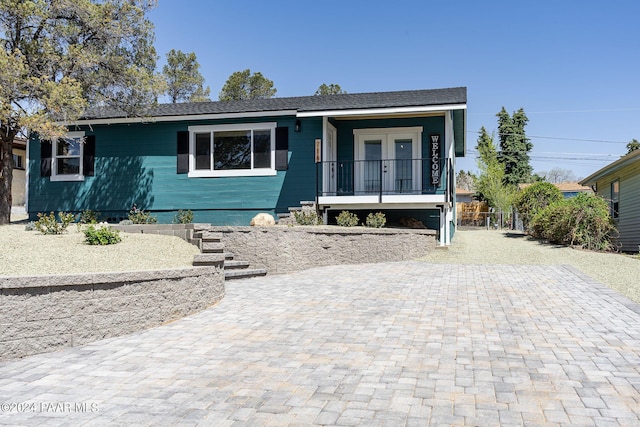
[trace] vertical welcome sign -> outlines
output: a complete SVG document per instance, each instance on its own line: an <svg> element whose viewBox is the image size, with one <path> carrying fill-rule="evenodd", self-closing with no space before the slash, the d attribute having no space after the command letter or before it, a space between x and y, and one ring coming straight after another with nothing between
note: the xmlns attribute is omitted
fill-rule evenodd
<svg viewBox="0 0 640 427"><path fill-rule="evenodd" d="M440 162L441 153L440 140L440 134L430 134L431 169L431 186L439 186L440 184L441 171Z"/></svg>

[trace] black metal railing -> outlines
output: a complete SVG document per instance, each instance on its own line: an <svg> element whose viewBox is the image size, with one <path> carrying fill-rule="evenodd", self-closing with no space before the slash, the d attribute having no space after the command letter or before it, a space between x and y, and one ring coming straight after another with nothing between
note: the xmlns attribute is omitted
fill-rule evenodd
<svg viewBox="0 0 640 427"><path fill-rule="evenodd" d="M451 164L450 159L441 158L437 159L422 159L363 160L355 161L334 161L317 163L317 196L377 195L426 194L441 194L446 195L450 182L444 169L451 170Z"/></svg>

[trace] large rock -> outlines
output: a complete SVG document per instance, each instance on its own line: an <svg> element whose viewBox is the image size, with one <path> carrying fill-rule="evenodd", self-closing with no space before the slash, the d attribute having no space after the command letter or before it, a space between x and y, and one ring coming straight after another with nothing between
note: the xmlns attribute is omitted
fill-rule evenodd
<svg viewBox="0 0 640 427"><path fill-rule="evenodd" d="M250 226L275 226L276 222L272 215L268 213L259 213L253 218L252 219L250 223Z"/></svg>

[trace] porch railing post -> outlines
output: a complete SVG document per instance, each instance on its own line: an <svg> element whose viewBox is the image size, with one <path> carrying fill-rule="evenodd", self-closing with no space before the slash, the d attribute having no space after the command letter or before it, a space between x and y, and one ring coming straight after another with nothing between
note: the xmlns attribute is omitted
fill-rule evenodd
<svg viewBox="0 0 640 427"><path fill-rule="evenodd" d="M381 158L380 163L380 176L379 195L379 203L382 203L382 196L384 179L383 178L383 161Z"/></svg>

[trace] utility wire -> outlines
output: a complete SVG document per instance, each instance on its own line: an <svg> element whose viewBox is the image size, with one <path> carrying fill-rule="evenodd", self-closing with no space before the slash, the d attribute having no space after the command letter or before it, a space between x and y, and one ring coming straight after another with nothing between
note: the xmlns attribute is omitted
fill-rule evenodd
<svg viewBox="0 0 640 427"><path fill-rule="evenodd" d="M529 139L534 138L544 139L559 140L575 141L584 142L605 143L622 144L626 144L630 141L623 142L619 141L601 140L586 139L572 138L556 137L544 136L528 135L524 135L525 138ZM498 133L498 136L522 136L522 134L512 133L504 133L502 134ZM479 135L480 131L467 130L467 133L475 133Z"/></svg>

